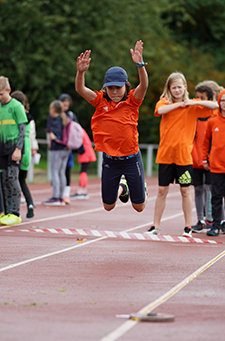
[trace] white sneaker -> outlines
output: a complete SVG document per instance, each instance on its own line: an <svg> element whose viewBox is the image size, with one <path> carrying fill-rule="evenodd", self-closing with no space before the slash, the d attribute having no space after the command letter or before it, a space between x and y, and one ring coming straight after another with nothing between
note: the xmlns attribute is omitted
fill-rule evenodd
<svg viewBox="0 0 225 341"><path fill-rule="evenodd" d="M151 234L158 235L160 234L160 229L156 228L155 226L151 226L148 231L144 232L147 234Z"/></svg>
<svg viewBox="0 0 225 341"><path fill-rule="evenodd" d="M190 226L187 226L184 228L183 237L187 237L192 238L192 230Z"/></svg>
<svg viewBox="0 0 225 341"><path fill-rule="evenodd" d="M89 199L89 198L88 194L76 194L78 193L75 194L70 197L72 199L74 199L79 200L77 199L82 200Z"/></svg>

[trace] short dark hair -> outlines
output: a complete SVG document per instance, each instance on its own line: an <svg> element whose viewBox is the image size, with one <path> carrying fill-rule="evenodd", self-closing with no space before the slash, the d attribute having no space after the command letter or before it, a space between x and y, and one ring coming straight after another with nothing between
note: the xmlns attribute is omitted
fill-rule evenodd
<svg viewBox="0 0 225 341"><path fill-rule="evenodd" d="M196 93L196 92L205 93L206 93L208 100L213 100L213 90L211 89L212 88L206 85L197 85L195 88L195 95Z"/></svg>

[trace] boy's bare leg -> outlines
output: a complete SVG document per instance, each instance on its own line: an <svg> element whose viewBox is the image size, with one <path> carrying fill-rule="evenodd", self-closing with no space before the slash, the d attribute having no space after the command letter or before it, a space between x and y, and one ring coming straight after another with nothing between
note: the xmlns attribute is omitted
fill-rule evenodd
<svg viewBox="0 0 225 341"><path fill-rule="evenodd" d="M184 213L185 225L186 226L191 226L192 220L192 201L191 190L190 186L188 187L180 187L180 191L182 196L182 208Z"/></svg>
<svg viewBox="0 0 225 341"><path fill-rule="evenodd" d="M161 219L163 212L165 208L166 201L166 197L168 193L169 189L169 186L159 186L158 188L158 192L157 197L155 202L154 217L154 221L153 225L158 229L159 229Z"/></svg>

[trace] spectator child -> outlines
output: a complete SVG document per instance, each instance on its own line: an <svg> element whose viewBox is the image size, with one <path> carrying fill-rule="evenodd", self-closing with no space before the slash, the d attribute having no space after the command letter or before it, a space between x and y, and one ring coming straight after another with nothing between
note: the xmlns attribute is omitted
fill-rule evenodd
<svg viewBox="0 0 225 341"><path fill-rule="evenodd" d="M197 118L197 123L195 136L193 144L192 156L193 162L193 182L195 194L195 203L198 221L197 224L192 226L192 232L201 232L211 228L212 223L211 204L211 185L210 172L204 169L202 161L202 148L203 142L205 135L205 130L207 125L207 121L211 116L212 112L209 112L209 117L201 118ZM195 98L202 100L213 100L213 90L209 86L205 85L201 85L201 82L199 86L198 84L195 89ZM204 212L206 218L204 220Z"/></svg>
<svg viewBox="0 0 225 341"><path fill-rule="evenodd" d="M20 210L21 189L19 182L19 170L21 165L22 153L26 131L26 126L27 118L22 104L10 96L11 88L7 77L1 76L0 79L0 103L1 101L0 110L0 168L2 171L2 184L4 203L5 214L0 218L0 224L7 225L11 225L21 223Z"/></svg>
<svg viewBox="0 0 225 341"><path fill-rule="evenodd" d="M74 165L73 160L73 153L71 152L68 158L68 160L65 173L66 175L66 184L63 195L63 199L66 204L70 204L70 192L71 188L70 184L71 180L71 170ZM58 100L59 100L63 103L64 111L68 117L72 120L76 122L78 122L77 116L71 111L72 103L73 105L72 99L70 95L65 93L63 93L59 96Z"/></svg>
<svg viewBox="0 0 225 341"><path fill-rule="evenodd" d="M211 174L212 190L212 208L213 224L211 228L207 233L208 236L218 236L221 228L221 233L225 233L225 224L221 224L222 201L225 196L225 158L224 154L225 146L225 90L222 90L219 95L218 98L219 109L217 115L209 119L206 130L205 137L203 144L203 149L202 158L204 167L206 170L210 170ZM209 156L208 160L208 150L209 152L210 140L211 142L211 148Z"/></svg>
<svg viewBox="0 0 225 341"><path fill-rule="evenodd" d="M26 201L27 207L27 213L26 217L31 219L34 215L34 206L32 196L26 182L27 174L31 160L31 153L30 132L30 123L33 119L33 118L29 112L25 110L26 99L24 93L20 91L14 91L11 95L11 97L16 99L21 103L23 104L24 108L27 118L26 129L26 133L24 143L24 155L23 153L21 168L19 172L19 180L21 188L22 191Z"/></svg>
<svg viewBox="0 0 225 341"><path fill-rule="evenodd" d="M87 184L88 186L88 177L87 173L88 167L90 162L95 162L96 160L96 156L94 151L92 145L91 141L86 131L83 128L83 139L84 153L80 154L77 155L78 162L80 165L79 182L79 186L77 191L73 196L72 194L71 198L76 199L88 199Z"/></svg>
<svg viewBox="0 0 225 341"><path fill-rule="evenodd" d="M161 117L160 128L160 141L156 161L159 165L159 183L158 192L155 204L154 219L153 225L149 228L148 233L153 234L160 234L160 222L165 206L170 183L177 182L180 186L180 190L182 198L182 206L185 222L185 226L183 236L191 237L192 201L190 186L192 183L192 159L191 154L195 132L197 117L209 117L209 110L213 110L218 107L217 103L212 101L208 101L190 100L188 96L187 85L186 79L182 73L176 72L170 75L167 80L162 94L159 101L156 105L155 112L155 116Z"/></svg>
<svg viewBox="0 0 225 341"><path fill-rule="evenodd" d="M51 102L49 108L50 114L48 118L47 127L47 131L49 132L50 142L49 148L50 150L50 163L52 182L52 189L53 193L52 198L42 203L46 205L56 206L65 205L63 199L63 195L66 184L66 179L65 172L68 159L69 155L71 151L67 147L60 143L55 140L62 140L63 127L68 124L67 117L64 111L63 105L61 101L56 100Z"/></svg>
<svg viewBox="0 0 225 341"><path fill-rule="evenodd" d="M103 152L102 179L101 178L102 190L102 198L104 207L108 212L115 207L118 196L123 202L127 202L130 196L133 208L139 212L143 210L146 204L147 196L145 192L144 169L140 151L139 151L137 126L138 118L138 110L144 98L148 85L148 77L142 57L143 44L142 41L137 41L135 48L130 50L132 58L138 68L139 78L139 84L134 90L130 90L130 85L126 71L119 67L113 67L107 70L104 81L103 90L99 91L94 91L85 86L85 72L89 69L91 51L87 50L77 58L77 71L75 83L76 91L86 100L96 108L96 110L92 118L91 124L95 146L95 150ZM121 180L122 174L126 177Z"/></svg>

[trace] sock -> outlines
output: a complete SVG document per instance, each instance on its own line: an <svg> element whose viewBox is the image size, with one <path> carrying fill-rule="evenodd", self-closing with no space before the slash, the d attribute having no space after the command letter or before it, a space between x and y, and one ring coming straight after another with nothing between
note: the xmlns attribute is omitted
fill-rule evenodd
<svg viewBox="0 0 225 341"><path fill-rule="evenodd" d="M63 197L70 197L70 191L71 187L70 186L66 186L63 193Z"/></svg>

